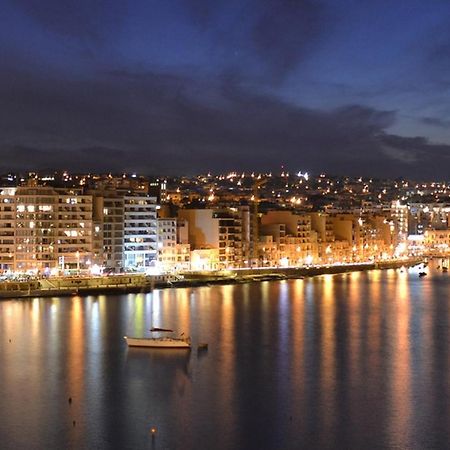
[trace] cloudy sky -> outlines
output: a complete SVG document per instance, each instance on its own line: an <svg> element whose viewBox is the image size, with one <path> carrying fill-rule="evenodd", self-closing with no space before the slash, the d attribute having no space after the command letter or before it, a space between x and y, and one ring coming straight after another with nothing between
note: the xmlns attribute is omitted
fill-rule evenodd
<svg viewBox="0 0 450 450"><path fill-rule="evenodd" d="M450 179L450 1L444 0L140 0L3 0L0 17L0 165L2 171L44 168L66 168L74 170L133 171L150 174L189 174L212 170L278 170L281 165L296 170L377 176Z"/></svg>

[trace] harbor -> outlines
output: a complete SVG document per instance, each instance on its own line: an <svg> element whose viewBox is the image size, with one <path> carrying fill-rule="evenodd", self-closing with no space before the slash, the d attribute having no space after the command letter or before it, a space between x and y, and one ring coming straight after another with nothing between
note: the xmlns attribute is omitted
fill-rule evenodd
<svg viewBox="0 0 450 450"><path fill-rule="evenodd" d="M428 277L418 278L419 269L373 270L295 280L239 283L198 288L156 289L151 293L37 298L24 301L0 301L0 366L2 405L0 425L3 449L100 448L152 448L152 428L157 428L155 449L200 448L228 449L257 448L263 450L291 448L354 450L364 448L448 449L449 437L449 347L450 303L447 293L448 275L428 264ZM129 347L123 337L154 338L154 326L182 332L193 339L191 349ZM333 421L311 420L324 412ZM13 435L19 428L27 431ZM208 349L198 347L207 342Z"/></svg>

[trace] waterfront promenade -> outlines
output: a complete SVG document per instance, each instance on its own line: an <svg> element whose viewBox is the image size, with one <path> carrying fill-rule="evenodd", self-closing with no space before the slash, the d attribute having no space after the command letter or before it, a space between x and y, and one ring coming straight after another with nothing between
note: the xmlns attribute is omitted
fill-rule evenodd
<svg viewBox="0 0 450 450"><path fill-rule="evenodd" d="M102 276L78 276L32 279L25 281L4 281L0 283L0 298L20 298L103 294L112 293L138 293L150 292L155 288L170 288L222 284L229 284L301 278L327 274L335 274L358 271L397 268L416 265L422 263L420 258L387 261L344 264L321 265L298 267L280 267L235 269L218 271L195 271L174 275L159 275L125 274Z"/></svg>

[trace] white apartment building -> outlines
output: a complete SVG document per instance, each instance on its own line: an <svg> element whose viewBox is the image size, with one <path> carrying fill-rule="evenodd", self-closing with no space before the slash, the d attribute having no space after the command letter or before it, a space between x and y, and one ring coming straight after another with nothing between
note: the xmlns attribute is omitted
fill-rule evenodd
<svg viewBox="0 0 450 450"><path fill-rule="evenodd" d="M78 270L87 269L95 264L117 271L126 270L144 270L155 265L157 256L157 238L156 199L145 194L120 191L92 191L86 196L80 188L62 189L45 186L28 186L13 188L0 188L0 270L30 271L34 270L43 272L51 269Z"/></svg>
<svg viewBox="0 0 450 450"><path fill-rule="evenodd" d="M90 261L92 244L92 201L90 196L84 196L78 191L60 193L56 189L49 187L28 186L30 187L6 188L0 189L0 259L1 269L6 270L27 271L32 270L43 271L55 268L65 269L70 268L81 268Z"/></svg>
<svg viewBox="0 0 450 450"><path fill-rule="evenodd" d="M100 265L110 270L119 271L123 268L124 228L124 200L123 196L119 196L116 191L93 191L94 199L94 216L93 232L94 238L93 242L94 252L96 256L96 262Z"/></svg>
<svg viewBox="0 0 450 450"><path fill-rule="evenodd" d="M157 258L157 233L156 198L144 194L138 195L124 195L124 206L123 221L124 225L123 238L123 263L125 270L144 270L155 266Z"/></svg>
<svg viewBox="0 0 450 450"><path fill-rule="evenodd" d="M390 214L395 223L398 234L398 242L402 242L406 241L408 234L408 206L401 204L399 200L391 202Z"/></svg>
<svg viewBox="0 0 450 450"><path fill-rule="evenodd" d="M158 268L164 272L175 270L177 259L177 226L175 218L158 218L157 223L158 256Z"/></svg>
<svg viewBox="0 0 450 450"><path fill-rule="evenodd" d="M15 213L16 215L15 206L15 194L16 188L1 188L0 191L0 270L13 270L15 265Z"/></svg>
<svg viewBox="0 0 450 450"><path fill-rule="evenodd" d="M15 270L23 271L34 270L44 270L47 268L53 268L58 266L58 256L56 246L57 241L58 225L57 221L58 213L58 195L53 188L43 187L20 187L16 189L15 198L15 211L16 215L15 226Z"/></svg>
<svg viewBox="0 0 450 450"><path fill-rule="evenodd" d="M89 267L92 263L91 259L92 255L93 221L93 211L92 196L88 195L82 195L82 190L72 190L58 195L56 233L56 245L59 265L61 268L68 267L77 269Z"/></svg>

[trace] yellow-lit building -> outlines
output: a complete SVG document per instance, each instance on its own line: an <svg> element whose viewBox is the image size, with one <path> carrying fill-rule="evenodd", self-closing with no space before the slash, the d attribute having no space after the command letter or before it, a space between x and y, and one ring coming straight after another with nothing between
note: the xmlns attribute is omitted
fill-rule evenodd
<svg viewBox="0 0 450 450"><path fill-rule="evenodd" d="M425 252L430 254L448 256L450 253L450 229L437 230L433 229L429 229L424 232L424 237L423 244Z"/></svg>
<svg viewBox="0 0 450 450"><path fill-rule="evenodd" d="M264 267L274 267L278 266L280 261L281 257L279 246L272 235L260 235L258 245L258 256L259 266Z"/></svg>
<svg viewBox="0 0 450 450"><path fill-rule="evenodd" d="M158 244L158 269L164 272L169 272L190 269L190 245L187 243L181 243L177 237L181 234L179 230L183 230L186 225L185 221L173 218L158 218L158 228L157 232ZM179 226L178 222L182 222Z"/></svg>
<svg viewBox="0 0 450 450"><path fill-rule="evenodd" d="M313 261L317 260L317 233L312 230L310 214L298 214L291 211L281 210L267 212L261 218L261 233L265 235L272 235L278 247L279 253L279 265L295 266L309 264Z"/></svg>
<svg viewBox="0 0 450 450"><path fill-rule="evenodd" d="M214 249L218 251L218 268L222 269L234 267L242 267L243 263L242 252L242 221L239 214L231 210L197 209L180 209L178 212L178 217L185 220L188 225L188 235L192 250L201 250ZM190 263L194 266L196 264L192 258Z"/></svg>
<svg viewBox="0 0 450 450"><path fill-rule="evenodd" d="M208 249L198 249L192 250L190 256L191 264L191 270L195 271L212 270L216 270L222 268L219 259L219 250L216 248L210 248Z"/></svg>

